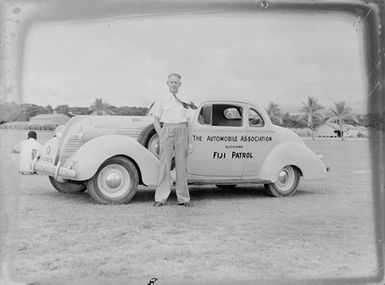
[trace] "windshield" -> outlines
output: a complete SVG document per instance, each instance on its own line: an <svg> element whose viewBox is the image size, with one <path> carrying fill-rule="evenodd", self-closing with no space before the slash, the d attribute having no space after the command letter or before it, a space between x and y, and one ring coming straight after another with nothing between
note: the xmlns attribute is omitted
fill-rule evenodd
<svg viewBox="0 0 385 285"><path fill-rule="evenodd" d="M153 102L148 109L145 115L146 116L151 116L152 114L152 112L154 104Z"/></svg>

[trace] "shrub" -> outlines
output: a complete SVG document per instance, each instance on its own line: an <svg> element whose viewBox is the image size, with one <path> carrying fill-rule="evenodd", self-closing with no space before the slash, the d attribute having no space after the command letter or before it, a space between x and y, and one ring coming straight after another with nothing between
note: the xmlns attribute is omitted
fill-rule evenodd
<svg viewBox="0 0 385 285"><path fill-rule="evenodd" d="M357 135L358 138L365 138L368 136L363 133L359 132Z"/></svg>
<svg viewBox="0 0 385 285"><path fill-rule="evenodd" d="M14 122L8 122L0 125L0 128L5 129L15 129L34 130L43 130L54 131L58 125L59 124L49 123L41 124L35 123L31 124L30 122L18 121Z"/></svg>
<svg viewBox="0 0 385 285"><path fill-rule="evenodd" d="M51 123L47 123L41 126L41 130L51 130L53 131L57 128L58 124Z"/></svg>

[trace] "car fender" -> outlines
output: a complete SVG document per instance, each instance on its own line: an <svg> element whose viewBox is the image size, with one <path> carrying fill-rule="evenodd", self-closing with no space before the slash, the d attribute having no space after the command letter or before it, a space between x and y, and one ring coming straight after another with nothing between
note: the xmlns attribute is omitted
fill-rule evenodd
<svg viewBox="0 0 385 285"><path fill-rule="evenodd" d="M138 142L144 146L146 146L146 144L149 138L151 133L155 131L154 125L152 124L149 125L143 129L143 130L139 135L137 139Z"/></svg>
<svg viewBox="0 0 385 285"><path fill-rule="evenodd" d="M143 146L136 140L130 137L121 135L106 135L94 138L82 145L70 159L71 161L72 167L76 172L76 176L74 180L84 181L90 179L95 174L102 163L112 157L120 155L130 158L138 166L141 178L145 185L157 185L158 181L159 164L159 160L156 156Z"/></svg>
<svg viewBox="0 0 385 285"><path fill-rule="evenodd" d="M302 174L304 179L313 179L325 177L327 172L325 164L312 150L305 145L294 142L289 142L285 143L281 143L271 150L262 166L259 174L261 178L276 182L279 172L284 166L291 165L298 167Z"/></svg>

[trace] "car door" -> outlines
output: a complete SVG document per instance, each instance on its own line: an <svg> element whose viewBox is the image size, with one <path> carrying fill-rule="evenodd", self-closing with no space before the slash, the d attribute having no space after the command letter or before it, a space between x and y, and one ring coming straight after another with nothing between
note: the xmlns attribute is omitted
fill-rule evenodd
<svg viewBox="0 0 385 285"><path fill-rule="evenodd" d="M226 177L233 176L239 177L242 176L244 159L234 154L243 150L240 141L241 136L244 134L244 113L242 104L231 104L233 103L224 104L220 103L216 104L204 104L192 122L192 137L193 153L188 157L187 168L187 172L194 175L215 176L222 176Z"/></svg>
<svg viewBox="0 0 385 285"><path fill-rule="evenodd" d="M258 176L259 171L267 156L274 147L276 145L276 141L274 128L269 119L264 119L263 115L267 116L267 114L259 111L255 107L249 106L246 111L246 128L246 135L242 139L244 142L246 152L250 152L254 159L245 161L244 168L244 174L243 174L245 178L262 178Z"/></svg>

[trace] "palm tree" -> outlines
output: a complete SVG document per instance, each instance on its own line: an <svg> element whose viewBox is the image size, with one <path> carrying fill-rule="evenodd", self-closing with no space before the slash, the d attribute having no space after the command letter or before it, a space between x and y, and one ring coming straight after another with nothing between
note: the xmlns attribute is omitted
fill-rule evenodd
<svg viewBox="0 0 385 285"><path fill-rule="evenodd" d="M283 123L281 109L280 109L278 104L272 102L271 101L266 109L267 113L271 120L274 124L280 125Z"/></svg>
<svg viewBox="0 0 385 285"><path fill-rule="evenodd" d="M324 107L319 104L317 99L311 96L307 96L307 103L302 102L303 106L300 111L304 113L304 115L302 115L302 118L306 118L307 122L307 126L311 129L312 137L313 141L314 139L314 119L318 118L322 120L324 119L324 116L320 113L318 111L324 108Z"/></svg>
<svg viewBox="0 0 385 285"><path fill-rule="evenodd" d="M110 110L110 108L111 106L107 103L103 102L102 98L96 98L94 102L90 107L89 110L89 114L92 115L111 115L115 113Z"/></svg>
<svg viewBox="0 0 385 285"><path fill-rule="evenodd" d="M340 132L341 140L344 140L343 133L344 121L347 120L352 120L358 124L358 120L356 116L351 113L351 107L345 105L345 100L341 102L335 103L335 109L331 109L333 116L328 119L327 122L329 123L333 122L337 122L339 126Z"/></svg>

